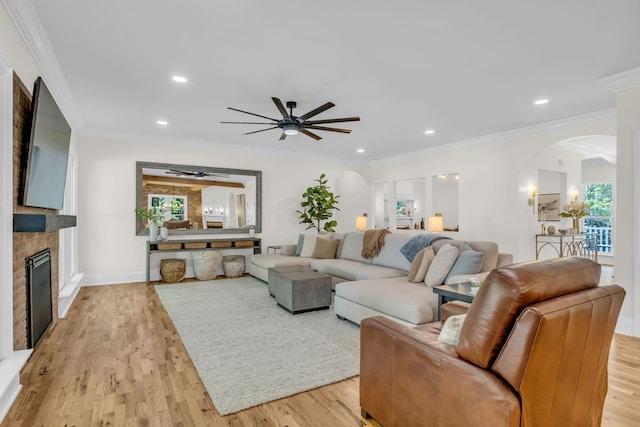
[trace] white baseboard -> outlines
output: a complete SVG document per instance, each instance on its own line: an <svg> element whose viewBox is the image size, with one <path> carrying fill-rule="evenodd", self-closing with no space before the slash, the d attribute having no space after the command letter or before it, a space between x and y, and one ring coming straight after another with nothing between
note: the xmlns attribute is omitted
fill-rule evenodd
<svg viewBox="0 0 640 427"><path fill-rule="evenodd" d="M81 286L95 286L126 283L137 282L142 282L146 281L145 272L131 272L129 273L121 273L99 274L86 274L81 281ZM152 274L151 280L159 280L159 274L157 279L155 279Z"/></svg>
<svg viewBox="0 0 640 427"><path fill-rule="evenodd" d="M20 379L20 372L33 351L31 350L21 350L14 352L5 359L0 362L0 423L3 420L17 396L21 388Z"/></svg>
<svg viewBox="0 0 640 427"><path fill-rule="evenodd" d="M84 273L78 273L73 276L65 286L61 288L58 298L58 318L64 318L67 312L78 293L80 286L81 281L84 276Z"/></svg>
<svg viewBox="0 0 640 427"><path fill-rule="evenodd" d="M634 336L633 319L628 317L619 317L616 325L615 332L623 335Z"/></svg>

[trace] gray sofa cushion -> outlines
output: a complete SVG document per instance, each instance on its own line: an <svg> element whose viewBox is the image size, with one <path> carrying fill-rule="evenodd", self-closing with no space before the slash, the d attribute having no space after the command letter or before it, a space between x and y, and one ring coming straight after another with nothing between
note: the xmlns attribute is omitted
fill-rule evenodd
<svg viewBox="0 0 640 427"><path fill-rule="evenodd" d="M382 246L378 255L372 258L372 264L404 270L408 272L410 268L411 262L401 253L400 249L410 240L410 236L387 234L384 239L384 243Z"/></svg>
<svg viewBox="0 0 640 427"><path fill-rule="evenodd" d="M288 256L277 254L269 253L271 254L261 254L258 256L251 256L251 263L262 268L267 269L271 267L293 265L304 265L308 266L312 258L307 258L292 256Z"/></svg>
<svg viewBox="0 0 640 427"><path fill-rule="evenodd" d="M346 234L344 238L344 242L340 254L340 259L358 261L367 264L371 264L372 259L363 258L361 255L363 244L364 233L351 232Z"/></svg>
<svg viewBox="0 0 640 427"><path fill-rule="evenodd" d="M313 259L309 264L311 268L320 272L348 280L361 280L381 278L399 277L407 275L407 271L381 266L363 263L356 261L341 259Z"/></svg>
<svg viewBox="0 0 640 427"><path fill-rule="evenodd" d="M358 304L414 324L422 324L433 320L437 305L437 295L428 287L421 283L409 283L407 276L387 279L365 280L354 282L344 282L336 285L336 297L340 297Z"/></svg>

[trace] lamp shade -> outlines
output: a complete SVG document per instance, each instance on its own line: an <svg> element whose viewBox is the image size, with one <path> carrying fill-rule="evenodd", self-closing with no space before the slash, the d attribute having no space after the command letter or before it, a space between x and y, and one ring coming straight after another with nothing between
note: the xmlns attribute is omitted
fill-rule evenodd
<svg viewBox="0 0 640 427"><path fill-rule="evenodd" d="M443 217L441 216L434 216L428 218L428 230L432 232L433 233L437 233L443 231Z"/></svg>
<svg viewBox="0 0 640 427"><path fill-rule="evenodd" d="M366 229L367 227L367 216L357 216L356 219L356 227L358 231L362 231Z"/></svg>

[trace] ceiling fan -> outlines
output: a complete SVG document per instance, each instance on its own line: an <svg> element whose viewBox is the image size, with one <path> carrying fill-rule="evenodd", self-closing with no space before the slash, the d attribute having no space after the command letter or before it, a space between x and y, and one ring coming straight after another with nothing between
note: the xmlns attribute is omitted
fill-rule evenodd
<svg viewBox="0 0 640 427"><path fill-rule="evenodd" d="M174 175L179 176L192 176L198 179L202 179L205 177L212 176L226 178L230 177L227 175L214 173L210 173L199 171L190 171L174 170L170 170L165 172L165 173Z"/></svg>
<svg viewBox="0 0 640 427"><path fill-rule="evenodd" d="M276 119L245 111L230 107L228 109L270 120L272 122L230 122L224 121L220 123L229 124L247 124L274 125L271 127L242 134L247 135L279 128L283 130L280 141L284 140L288 135L295 135L299 132L304 134L316 140L323 139L319 136L309 130L318 130L345 133L351 133L351 130L322 126L324 124L343 122L361 121L358 116L332 119L310 120L309 119L335 106L331 101L300 116L293 116L293 110L297 105L295 101L287 101L286 106L290 110L287 111L281 100L275 97L271 98L282 115L282 119Z"/></svg>

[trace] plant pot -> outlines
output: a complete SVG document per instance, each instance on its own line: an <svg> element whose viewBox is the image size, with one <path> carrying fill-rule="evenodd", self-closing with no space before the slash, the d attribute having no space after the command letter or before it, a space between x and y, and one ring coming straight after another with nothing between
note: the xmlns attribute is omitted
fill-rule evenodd
<svg viewBox="0 0 640 427"><path fill-rule="evenodd" d="M159 232L159 228L158 224L151 222L150 222L148 227L149 231L149 241L153 242L157 241L158 236Z"/></svg>

